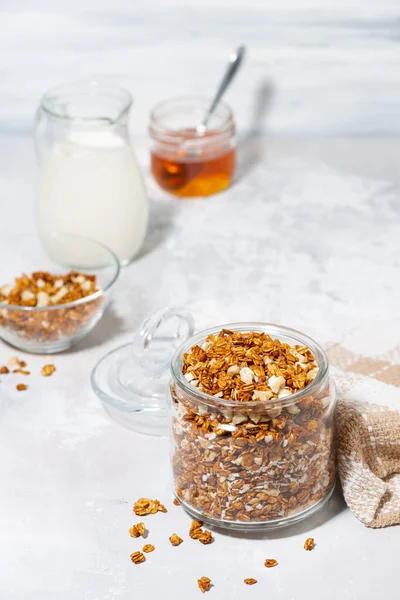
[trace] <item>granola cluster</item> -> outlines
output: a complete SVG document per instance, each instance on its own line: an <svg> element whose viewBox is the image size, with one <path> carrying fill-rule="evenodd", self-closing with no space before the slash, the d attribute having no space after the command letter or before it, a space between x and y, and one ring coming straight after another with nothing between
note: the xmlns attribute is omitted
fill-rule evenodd
<svg viewBox="0 0 400 600"><path fill-rule="evenodd" d="M241 523L274 521L303 511L315 504L329 492L334 482L334 456L332 422L332 405L327 378L307 394L291 400L292 395L310 385L318 374L318 365L309 347L283 343L263 333L222 330L217 336L210 335L201 346L194 346L183 358L183 374L189 386L173 383L171 389L175 410L173 421L174 447L173 462L175 490L182 503L197 513L218 520ZM197 391L208 394L210 399L202 400Z"/></svg>
<svg viewBox="0 0 400 600"><path fill-rule="evenodd" d="M88 298L98 291L96 283L96 276L71 271L64 275L56 275L46 272L35 272L30 275L24 274L20 277L15 278L14 284L3 285L0 289L0 334L3 328L3 337L9 341L10 334L30 341L41 342L49 342L71 337L77 333L93 319L100 305L103 301L103 297ZM86 298L89 300L72 306L63 305ZM22 308L42 309L28 311Z"/></svg>

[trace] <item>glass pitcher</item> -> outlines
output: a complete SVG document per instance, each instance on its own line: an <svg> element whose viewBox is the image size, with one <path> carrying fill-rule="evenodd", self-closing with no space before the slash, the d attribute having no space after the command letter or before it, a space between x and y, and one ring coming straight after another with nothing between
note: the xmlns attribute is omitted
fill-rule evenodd
<svg viewBox="0 0 400 600"><path fill-rule="evenodd" d="M60 86L51 90L44 95L37 113L35 127L35 136L39 165L39 172L36 197L36 221L40 235L55 230L86 236L103 243L116 253L123 265L129 263L141 248L146 232L148 220L148 201L143 179L129 140L128 118L133 99L129 92L119 87L93 82L80 82Z"/></svg>

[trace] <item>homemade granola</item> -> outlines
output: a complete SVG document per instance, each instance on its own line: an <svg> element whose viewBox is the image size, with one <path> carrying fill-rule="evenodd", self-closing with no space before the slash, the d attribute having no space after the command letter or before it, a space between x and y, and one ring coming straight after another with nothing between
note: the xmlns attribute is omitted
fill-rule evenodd
<svg viewBox="0 0 400 600"><path fill-rule="evenodd" d="M54 364L48 364L44 365L41 371L42 376L47 377L51 376L54 372L55 372L56 368Z"/></svg>
<svg viewBox="0 0 400 600"><path fill-rule="evenodd" d="M264 566L268 568L270 568L274 567L278 565L278 561L274 559L266 559L264 563Z"/></svg>
<svg viewBox="0 0 400 600"><path fill-rule="evenodd" d="M200 577L202 578L198 579L198 585L203 594L204 593L210 589L211 585L211 579L207 577Z"/></svg>
<svg viewBox="0 0 400 600"><path fill-rule="evenodd" d="M174 441L173 462L175 490L179 499L196 513L218 520L241 523L274 521L303 511L317 503L331 490L334 481L333 412L327 376L317 385L311 385L320 371L316 359L308 346L298 345L291 346L260 332L243 332L223 330L217 335L209 335L201 345L194 346L183 357L182 374L187 383L183 384L176 380L172 383L171 390L174 406L173 429ZM299 400L293 395L302 390ZM206 393L208 397L203 398L198 392ZM309 385L310 393L306 395L305 390Z"/></svg>
<svg viewBox="0 0 400 600"><path fill-rule="evenodd" d="M144 535L145 531L145 526L143 522L141 522L137 524L132 526L129 530L130 536L134 538L137 538Z"/></svg>
<svg viewBox="0 0 400 600"><path fill-rule="evenodd" d="M155 550L155 546L151 544L147 544L143 546L142 551L145 553L150 553L154 551Z"/></svg>
<svg viewBox="0 0 400 600"><path fill-rule="evenodd" d="M21 384L17 384L16 387L17 391L23 391L27 390L28 386L25 384L19 383Z"/></svg>
<svg viewBox="0 0 400 600"><path fill-rule="evenodd" d="M97 296L90 300L89 297L98 292L95 275L84 274L76 271L71 271L64 275L56 275L46 272L35 272L30 275L24 274L20 277L15 278L14 284L0 286L0 334L3 327L6 340L11 333L30 341L44 342L58 340L70 337L76 334L93 319L100 305L104 300L102 296ZM72 306L62 306L69 303L85 299L89 299ZM32 308L27 312L26 308Z"/></svg>
<svg viewBox="0 0 400 600"><path fill-rule="evenodd" d="M253 585L257 583L257 580L253 578L246 578L245 580L244 578L244 583L248 585Z"/></svg>
<svg viewBox="0 0 400 600"><path fill-rule="evenodd" d="M139 516L144 516L150 514L156 514L157 512L161 512L166 513L167 511L164 505L158 500L154 500L147 498L139 498L135 503L133 509L135 514Z"/></svg>
<svg viewBox="0 0 400 600"><path fill-rule="evenodd" d="M0 374L9 374L10 372L7 366L6 367L5 365L0 367Z"/></svg>
<svg viewBox="0 0 400 600"><path fill-rule="evenodd" d="M133 552L130 556L131 560L134 564L139 564L145 562L145 560L146 560L144 555L142 552L136 551L137 552Z"/></svg>
<svg viewBox="0 0 400 600"><path fill-rule="evenodd" d="M315 544L315 543L313 538L307 538L305 542L304 543L304 548L306 551L310 551L314 548Z"/></svg>
<svg viewBox="0 0 400 600"><path fill-rule="evenodd" d="M177 535L174 532L169 539L171 545L175 546L179 546L183 541L184 540Z"/></svg>

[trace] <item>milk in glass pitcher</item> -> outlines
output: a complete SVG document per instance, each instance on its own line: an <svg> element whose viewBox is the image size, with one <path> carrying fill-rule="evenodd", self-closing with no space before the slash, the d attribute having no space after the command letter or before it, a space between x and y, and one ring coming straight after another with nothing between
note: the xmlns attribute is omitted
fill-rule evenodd
<svg viewBox="0 0 400 600"><path fill-rule="evenodd" d="M122 264L128 264L140 250L146 233L148 218L148 200L141 173L129 141L128 126L128 117L132 102L131 93L119 87L92 82L78 82L57 87L44 95L37 113L35 132L39 163L39 173L36 200L36 217L39 233L59 231L83 235L103 243L116 253Z"/></svg>

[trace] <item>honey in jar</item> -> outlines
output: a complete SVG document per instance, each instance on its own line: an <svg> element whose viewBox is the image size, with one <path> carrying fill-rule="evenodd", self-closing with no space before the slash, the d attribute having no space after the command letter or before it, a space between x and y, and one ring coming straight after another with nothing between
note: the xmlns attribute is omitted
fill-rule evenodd
<svg viewBox="0 0 400 600"><path fill-rule="evenodd" d="M200 122L208 103L208 99L196 98L183 98L165 102L156 107L151 114L150 133L152 139L151 164L153 176L162 189L175 195L181 197L208 196L222 191L230 185L235 167L235 131L231 109L225 104L220 104L212 116L205 132L200 134L194 125Z"/></svg>

